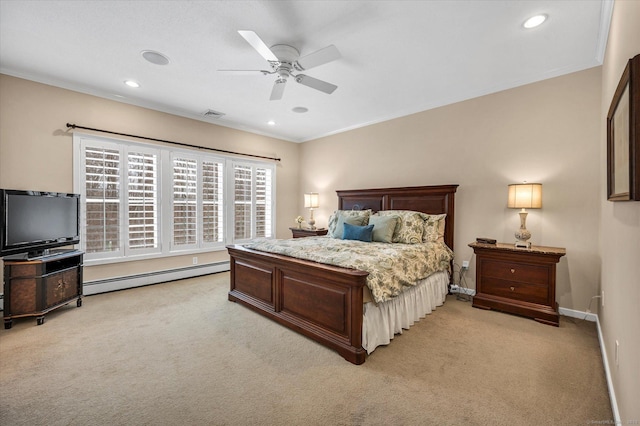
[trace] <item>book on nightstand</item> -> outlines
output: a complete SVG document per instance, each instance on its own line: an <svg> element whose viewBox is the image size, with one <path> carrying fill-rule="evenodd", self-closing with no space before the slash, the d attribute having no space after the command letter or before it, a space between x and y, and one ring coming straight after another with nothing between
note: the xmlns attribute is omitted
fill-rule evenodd
<svg viewBox="0 0 640 426"><path fill-rule="evenodd" d="M489 244L496 244L497 240L495 239L488 238L482 237L477 237L476 240L478 243Z"/></svg>

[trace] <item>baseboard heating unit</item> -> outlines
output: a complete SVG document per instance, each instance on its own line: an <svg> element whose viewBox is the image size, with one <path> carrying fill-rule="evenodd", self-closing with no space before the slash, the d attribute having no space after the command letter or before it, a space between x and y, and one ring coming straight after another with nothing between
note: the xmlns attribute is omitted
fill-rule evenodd
<svg viewBox="0 0 640 426"><path fill-rule="evenodd" d="M230 266L229 261L223 261L221 262L195 265L186 267L125 276L121 277L115 277L101 280L89 281L84 281L83 291L84 295L89 295L155 284L182 279L191 278L221 272L230 271Z"/></svg>

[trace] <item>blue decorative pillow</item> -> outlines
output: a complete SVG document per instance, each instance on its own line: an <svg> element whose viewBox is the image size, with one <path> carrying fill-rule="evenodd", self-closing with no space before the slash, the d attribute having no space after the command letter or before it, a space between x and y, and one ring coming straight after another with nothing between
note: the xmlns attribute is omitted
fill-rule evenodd
<svg viewBox="0 0 640 426"><path fill-rule="evenodd" d="M344 226L343 239L348 240L357 240L367 242L371 242L374 225L360 226L350 224L345 221Z"/></svg>
<svg viewBox="0 0 640 426"><path fill-rule="evenodd" d="M358 225L360 226L368 224L368 220L371 214L371 209L366 210L337 210L330 216L328 224L328 235L334 238L342 238L344 230L342 225L345 221L353 225Z"/></svg>

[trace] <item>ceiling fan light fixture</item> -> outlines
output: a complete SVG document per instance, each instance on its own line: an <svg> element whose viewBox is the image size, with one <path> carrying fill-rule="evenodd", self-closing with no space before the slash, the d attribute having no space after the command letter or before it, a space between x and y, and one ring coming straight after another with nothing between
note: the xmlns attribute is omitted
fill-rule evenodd
<svg viewBox="0 0 640 426"><path fill-rule="evenodd" d="M527 29L531 29L537 27L543 23L547 20L548 16L547 14L540 14L529 18L523 23L523 27Z"/></svg>
<svg viewBox="0 0 640 426"><path fill-rule="evenodd" d="M336 85L302 74L294 74L294 72L309 69L339 59L341 55L336 47L332 45L301 57L298 49L292 46L283 44L276 44L268 47L255 32L248 30L239 30L238 32L269 64L273 71L253 70L220 70L218 71L248 72L252 73L259 72L265 75L275 74L277 78L273 85L270 97L271 101L282 99L287 79L291 76L295 82L330 95L337 89Z"/></svg>
<svg viewBox="0 0 640 426"><path fill-rule="evenodd" d="M167 65L169 62L169 58L161 53L156 51L150 50L145 50L141 52L142 57L149 62L158 65Z"/></svg>

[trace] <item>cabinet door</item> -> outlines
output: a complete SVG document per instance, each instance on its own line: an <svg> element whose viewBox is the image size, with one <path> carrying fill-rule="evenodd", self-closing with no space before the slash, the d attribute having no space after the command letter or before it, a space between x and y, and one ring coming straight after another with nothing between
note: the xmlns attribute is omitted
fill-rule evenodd
<svg viewBox="0 0 640 426"><path fill-rule="evenodd" d="M46 298L46 308L53 306L71 299L78 295L78 268L72 268L70 269L53 274L45 278Z"/></svg>

